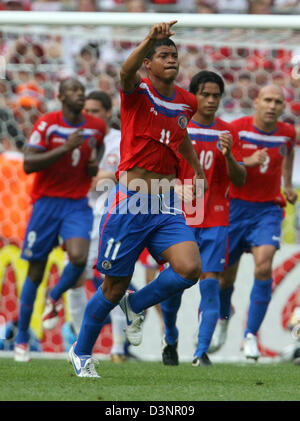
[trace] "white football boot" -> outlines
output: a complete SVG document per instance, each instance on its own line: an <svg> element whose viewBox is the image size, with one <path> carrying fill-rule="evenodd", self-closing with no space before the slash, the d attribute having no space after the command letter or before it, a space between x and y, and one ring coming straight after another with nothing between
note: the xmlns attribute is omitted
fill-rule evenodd
<svg viewBox="0 0 300 421"><path fill-rule="evenodd" d="M74 349L76 343L74 343L70 349L68 354L69 358L70 362L71 361L76 374L78 377L82 377L101 378L96 371L95 367L95 363L97 363L97 361L89 355L87 355L79 356L75 354Z"/></svg>
<svg viewBox="0 0 300 421"><path fill-rule="evenodd" d="M252 359L256 361L257 361L260 356L260 353L258 349L257 341L257 337L253 334L249 332L244 339L243 348L244 354L247 359Z"/></svg>
<svg viewBox="0 0 300 421"><path fill-rule="evenodd" d="M28 362L31 360L30 355L29 348L29 344L27 343L23 343L21 344L16 344L14 348L14 360L17 362Z"/></svg>
<svg viewBox="0 0 300 421"><path fill-rule="evenodd" d="M208 351L208 353L213 353L219 350L225 343L227 338L227 334L229 322L230 319L218 319L214 332Z"/></svg>
<svg viewBox="0 0 300 421"><path fill-rule="evenodd" d="M137 346L141 344L142 340L142 327L144 319L143 313L135 313L131 308L129 301L129 297L131 293L127 291L120 301L119 304L125 315L127 324L125 330L126 335L128 340L132 345Z"/></svg>

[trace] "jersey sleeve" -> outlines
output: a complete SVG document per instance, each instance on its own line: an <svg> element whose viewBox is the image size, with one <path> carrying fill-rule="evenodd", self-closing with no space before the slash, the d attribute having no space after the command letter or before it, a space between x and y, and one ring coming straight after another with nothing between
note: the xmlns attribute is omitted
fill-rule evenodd
<svg viewBox="0 0 300 421"><path fill-rule="evenodd" d="M296 143L296 130L294 126L293 125L289 125L290 133L290 138L288 142L287 141L287 146L289 150L293 149L295 147Z"/></svg>
<svg viewBox="0 0 300 421"><path fill-rule="evenodd" d="M31 147L34 147L48 150L48 145L46 135L47 129L49 125L49 122L47 121L47 117L46 115L39 118L34 125L33 129L29 138L27 145Z"/></svg>

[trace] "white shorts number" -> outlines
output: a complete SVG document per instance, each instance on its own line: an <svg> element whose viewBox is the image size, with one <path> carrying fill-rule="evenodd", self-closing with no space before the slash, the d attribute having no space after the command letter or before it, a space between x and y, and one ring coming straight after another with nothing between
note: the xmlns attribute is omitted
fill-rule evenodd
<svg viewBox="0 0 300 421"><path fill-rule="evenodd" d="M121 242L119 241L115 243L115 242L114 238L110 238L107 243L107 247L104 256L106 258L108 258L112 249L113 245L114 247L113 252L111 258L111 260L115 260L116 258L121 245Z"/></svg>
<svg viewBox="0 0 300 421"><path fill-rule="evenodd" d="M30 231L27 236L27 238L28 248L32 248L32 247L36 240L36 232L34 231Z"/></svg>

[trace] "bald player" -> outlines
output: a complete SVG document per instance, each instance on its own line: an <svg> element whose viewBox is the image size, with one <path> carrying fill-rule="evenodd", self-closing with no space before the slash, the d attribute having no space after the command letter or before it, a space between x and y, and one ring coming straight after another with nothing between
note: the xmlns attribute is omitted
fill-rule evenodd
<svg viewBox="0 0 300 421"><path fill-rule="evenodd" d="M265 317L272 293L272 265L274 256L280 245L281 224L283 217L283 208L286 203L285 199L292 204L296 203L297 195L292 186L292 175L296 132L292 125L278 121L285 107L284 97L281 88L275 85L269 85L262 88L254 102L255 110L254 116L243 117L230 123L238 130L241 141L243 160L247 169L246 183L239 188L231 183L230 190L230 214L228 267L222 275L220 282L220 292L221 308L220 315L210 347L209 352L215 352L225 343L231 310L231 298L241 256L245 252L252 252L255 266L253 286L251 292L247 325L244 332L244 340L243 347L246 358L257 360L260 355L257 344L257 333ZM281 193L281 181L282 175L284 182L284 198Z"/></svg>

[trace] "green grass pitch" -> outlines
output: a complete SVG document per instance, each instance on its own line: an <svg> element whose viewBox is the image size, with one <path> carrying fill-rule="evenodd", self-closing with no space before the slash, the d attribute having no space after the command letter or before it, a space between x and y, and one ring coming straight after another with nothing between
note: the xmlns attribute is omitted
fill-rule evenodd
<svg viewBox="0 0 300 421"><path fill-rule="evenodd" d="M9 358L0 358L0 379L1 401L108 401L112 402L127 401L223 401L300 401L300 366L296 366L291 363L272 363L268 364L252 363L227 364L217 363L209 367L192 367L190 363L181 363L178 367L163 366L161 362L130 362L122 364L113 364L108 361L100 361L96 368L102 379L80 378L76 376L70 363L63 360L52 360L34 359L28 363L17 363Z"/></svg>

